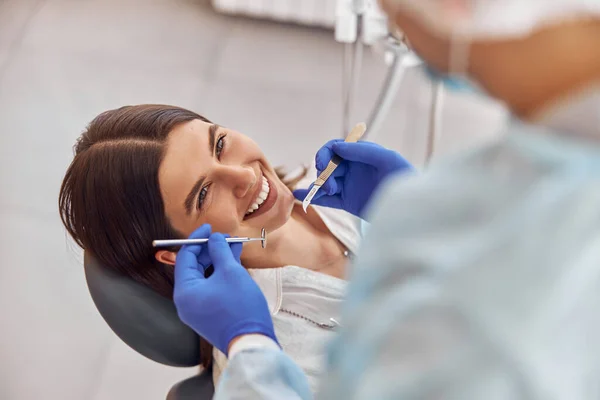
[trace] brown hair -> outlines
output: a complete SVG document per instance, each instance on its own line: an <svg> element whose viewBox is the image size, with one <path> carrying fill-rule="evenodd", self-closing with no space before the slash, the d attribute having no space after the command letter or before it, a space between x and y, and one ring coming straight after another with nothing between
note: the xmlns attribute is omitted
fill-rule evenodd
<svg viewBox="0 0 600 400"><path fill-rule="evenodd" d="M67 170L59 193L59 208L63 224L78 245L98 259L101 264L146 285L165 297L172 298L174 281L173 268L157 261L151 243L156 238L175 239L184 236L173 228L165 214L158 179L158 170L164 156L165 146L168 135L177 125L194 120L210 121L198 114L182 108L163 105L139 105L124 107L102 113L92 121L74 146L74 158ZM201 344L201 358L203 367L209 367L212 360L212 347L202 339ZM299 178L286 183L290 187L295 185Z"/></svg>

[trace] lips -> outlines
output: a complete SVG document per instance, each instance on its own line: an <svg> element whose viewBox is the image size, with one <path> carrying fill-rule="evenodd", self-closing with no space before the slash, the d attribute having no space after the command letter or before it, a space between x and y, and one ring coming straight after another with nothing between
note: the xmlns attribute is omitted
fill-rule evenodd
<svg viewBox="0 0 600 400"><path fill-rule="evenodd" d="M257 191L254 196L255 196L252 202L249 206L244 217L244 220L255 218L269 211L276 202L278 195L275 185L264 175L262 175L262 181L261 186L257 188Z"/></svg>

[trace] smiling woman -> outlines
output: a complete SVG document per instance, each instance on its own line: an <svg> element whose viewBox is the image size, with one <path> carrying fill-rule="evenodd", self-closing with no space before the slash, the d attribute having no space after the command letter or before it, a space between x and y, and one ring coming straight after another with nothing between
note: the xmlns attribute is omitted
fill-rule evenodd
<svg viewBox="0 0 600 400"><path fill-rule="evenodd" d="M244 245L241 260L263 291L271 308L277 335L282 345L315 381L320 372L323 341L333 334L330 318L339 319L338 309L345 287L344 277L348 251L355 252L360 238L358 220L342 211L312 207L306 215L290 190L298 182L283 180L280 171L272 167L258 145L248 137L232 129L216 125L196 113L178 107L158 105L126 106L102 113L92 121L75 145L75 157L67 171L60 191L59 206L64 225L76 242L103 264L148 286L165 296L172 297L174 265L177 248L154 249L151 242L156 239L179 239L187 237L202 224L210 223L213 230L236 236L257 236L264 227L269 235L269 245L265 250L254 244ZM204 344L203 349L203 365L208 366L214 356ZM215 352L217 377L226 360L222 354Z"/></svg>

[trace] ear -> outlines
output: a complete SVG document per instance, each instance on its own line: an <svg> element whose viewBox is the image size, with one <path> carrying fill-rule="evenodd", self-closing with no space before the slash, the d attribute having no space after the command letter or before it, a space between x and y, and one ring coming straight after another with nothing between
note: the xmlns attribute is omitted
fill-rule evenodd
<svg viewBox="0 0 600 400"><path fill-rule="evenodd" d="M155 253L155 258L160 262L170 265L174 265L175 263L177 253L175 252L164 250L160 250Z"/></svg>

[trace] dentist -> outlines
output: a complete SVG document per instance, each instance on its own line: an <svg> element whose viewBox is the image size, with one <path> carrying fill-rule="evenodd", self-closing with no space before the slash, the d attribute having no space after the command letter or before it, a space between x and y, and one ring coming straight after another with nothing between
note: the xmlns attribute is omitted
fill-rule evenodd
<svg viewBox="0 0 600 400"><path fill-rule="evenodd" d="M466 79L509 107L514 115L501 140L439 164L418 177L409 177L407 165L398 154L371 143L328 142L317 154L316 165L320 173L334 153L345 159L312 203L345 209L372 222L371 228L353 265L339 336L329 347L327 372L317 399L600 399L600 347L596 344L600 333L600 178L600 0L382 0L390 19L404 32L414 50L445 80ZM181 319L231 358L216 390L215 399L313 399L304 374L279 348L264 296L240 264L241 245L228 245L222 236L204 225L191 237L211 237L207 246L184 246L177 255L174 299ZM215 273L205 278L204 269L213 263ZM306 190L295 193L302 200Z"/></svg>

